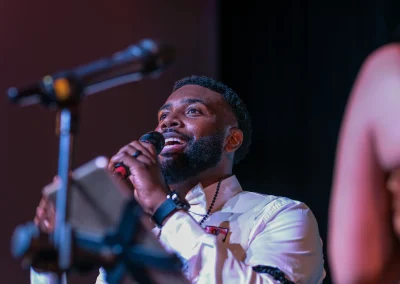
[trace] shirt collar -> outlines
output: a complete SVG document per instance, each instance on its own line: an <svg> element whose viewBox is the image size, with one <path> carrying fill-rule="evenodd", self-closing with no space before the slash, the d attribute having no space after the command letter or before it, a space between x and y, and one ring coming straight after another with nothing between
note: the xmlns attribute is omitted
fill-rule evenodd
<svg viewBox="0 0 400 284"><path fill-rule="evenodd" d="M191 207L188 211L194 214L203 216L206 215L208 209L211 204L213 198L218 184L217 182L204 188L200 183L195 186L190 190L186 196L186 199L189 203ZM223 180L222 180L217 198L215 202L213 207L213 211L221 209L229 199L242 191L241 186L235 175L233 175Z"/></svg>

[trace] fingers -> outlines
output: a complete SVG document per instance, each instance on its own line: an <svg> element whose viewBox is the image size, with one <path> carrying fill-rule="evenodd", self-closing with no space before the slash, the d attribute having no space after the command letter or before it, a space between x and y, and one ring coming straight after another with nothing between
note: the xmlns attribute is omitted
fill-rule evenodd
<svg viewBox="0 0 400 284"><path fill-rule="evenodd" d="M145 142L134 141L120 149L119 152L110 159L109 168L111 170L113 170L115 163L124 163L127 167L131 167L138 164L138 160L148 166L157 163L157 157L155 149L153 145ZM140 155L138 155L135 159L134 154L138 151L140 151Z"/></svg>
<svg viewBox="0 0 400 284"><path fill-rule="evenodd" d="M121 149L119 152L126 152L131 155L135 155L134 154L138 149L142 153L139 157L143 155L147 157L154 163L156 163L156 153L153 145L149 143L136 141L134 141L129 144Z"/></svg>
<svg viewBox="0 0 400 284"><path fill-rule="evenodd" d="M144 141L139 141L141 142L135 141L131 143L135 143L134 146L137 144L139 144L148 150L152 157L154 157L156 160L157 154L157 153L154 145L148 142Z"/></svg>
<svg viewBox="0 0 400 284"><path fill-rule="evenodd" d="M46 196L42 196L42 197L39 203L38 208L45 208L49 202Z"/></svg>
<svg viewBox="0 0 400 284"><path fill-rule="evenodd" d="M45 207L40 207L40 206L36 208L36 213L35 218L38 218L39 220L44 218L46 214L46 210L47 211Z"/></svg>
<svg viewBox="0 0 400 284"><path fill-rule="evenodd" d="M113 170L115 164L119 163L123 163L126 166L130 168L136 166L144 166L152 164L152 162L147 156L141 155L136 158L132 157L132 155L127 152L122 152L117 154L110 159L110 170Z"/></svg>
<svg viewBox="0 0 400 284"><path fill-rule="evenodd" d="M53 203L49 201L46 197L42 197L41 201L36 209L36 214L34 218L34 221L35 225L39 227L42 231L46 232L50 232L54 229L55 213L55 209Z"/></svg>

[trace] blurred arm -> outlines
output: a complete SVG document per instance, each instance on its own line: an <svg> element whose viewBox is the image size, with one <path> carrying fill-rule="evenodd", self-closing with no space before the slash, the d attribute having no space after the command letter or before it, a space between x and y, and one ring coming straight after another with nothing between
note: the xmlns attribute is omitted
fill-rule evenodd
<svg viewBox="0 0 400 284"><path fill-rule="evenodd" d="M329 233L329 253L334 280L338 283L382 283L382 274L388 266L393 256L396 243L392 229L389 194L385 187L385 174L400 164L400 45L388 45L376 51L367 59L358 76L351 94L344 118L339 138L330 208Z"/></svg>

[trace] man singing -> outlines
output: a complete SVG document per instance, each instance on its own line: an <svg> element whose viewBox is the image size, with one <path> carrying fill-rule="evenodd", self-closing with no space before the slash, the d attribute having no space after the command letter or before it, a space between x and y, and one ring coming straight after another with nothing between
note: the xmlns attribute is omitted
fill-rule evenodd
<svg viewBox="0 0 400 284"><path fill-rule="evenodd" d="M207 77L191 76L182 79L175 83L172 93L164 105L159 109L157 131L165 136L165 146L158 157L152 144L139 141L134 141L122 148L110 161L110 170L117 163L124 163L131 172L129 179L135 189L134 195L144 211L152 216L156 227L155 231L164 247L174 252L186 261L185 275L193 283L322 283L325 276L322 242L319 235L317 222L310 209L303 203L286 198L243 191L239 182L233 173L233 166L245 157L251 141L251 125L249 113L243 102L234 91L223 84ZM46 200L42 200L38 208L35 220L37 224L44 224L43 230L53 230L54 211ZM32 270L31 283L51 283L53 275L49 273L39 273ZM169 191L175 192L178 198L171 209L167 195ZM106 283L105 271L101 269L96 283ZM190 207L184 206L186 200Z"/></svg>

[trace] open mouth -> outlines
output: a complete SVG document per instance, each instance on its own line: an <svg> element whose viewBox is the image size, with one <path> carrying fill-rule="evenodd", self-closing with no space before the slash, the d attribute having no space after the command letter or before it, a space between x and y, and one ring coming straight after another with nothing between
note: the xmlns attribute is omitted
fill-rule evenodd
<svg viewBox="0 0 400 284"><path fill-rule="evenodd" d="M163 149L162 153L169 153L177 151L181 151L185 148L186 144L186 141L177 137L170 137L165 139L165 145Z"/></svg>
<svg viewBox="0 0 400 284"><path fill-rule="evenodd" d="M169 138L165 139L165 146L171 146L184 144L184 141L182 139L178 138L174 138L176 137L172 138Z"/></svg>

